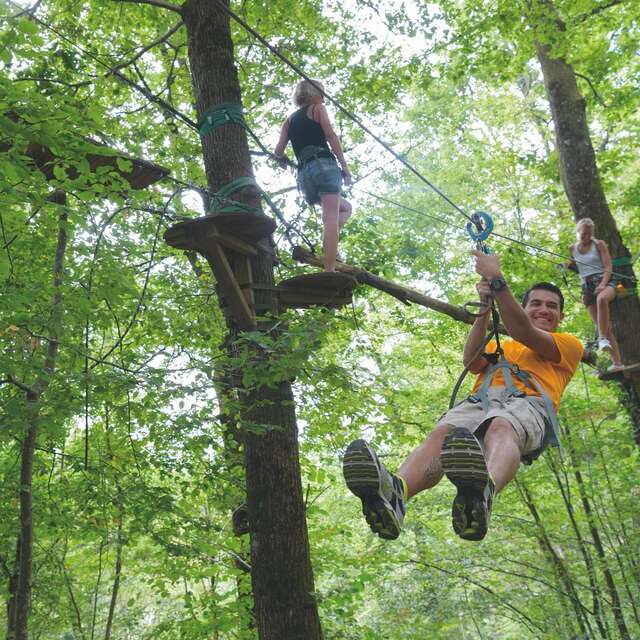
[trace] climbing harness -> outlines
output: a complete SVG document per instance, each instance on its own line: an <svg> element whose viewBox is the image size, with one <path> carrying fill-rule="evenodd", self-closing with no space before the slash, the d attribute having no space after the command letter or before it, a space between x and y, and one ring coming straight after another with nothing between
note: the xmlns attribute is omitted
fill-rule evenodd
<svg viewBox="0 0 640 640"><path fill-rule="evenodd" d="M515 364L508 361L502 352L496 362L490 366L477 393L466 400L473 403L480 402L486 415L489 409L488 391L494 378L498 371L502 371L503 378L505 382L504 400L515 397L525 398L529 402L535 406L534 397L516 387L513 380L514 376L527 387L540 394L547 414L544 419L545 429L542 445L538 449L522 457L522 461L526 464L531 464L546 448L549 444L559 447L562 456L562 450L559 437L559 423L553 402L537 379L531 374L522 370Z"/></svg>

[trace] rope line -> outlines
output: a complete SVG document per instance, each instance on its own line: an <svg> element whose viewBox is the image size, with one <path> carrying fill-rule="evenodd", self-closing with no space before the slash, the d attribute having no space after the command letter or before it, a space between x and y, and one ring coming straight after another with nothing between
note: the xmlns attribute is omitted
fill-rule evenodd
<svg viewBox="0 0 640 640"><path fill-rule="evenodd" d="M430 181L410 163L381 138L374 133L356 116L339 102L320 87L298 66L290 60L274 47L259 33L235 13L220 0L214 0L219 7L230 17L261 43L274 55L287 65L301 77L310 83L339 110L346 115L364 131L423 182L468 220L472 221L471 216L452 200L442 191Z"/></svg>
<svg viewBox="0 0 640 640"><path fill-rule="evenodd" d="M397 207L429 218L449 227L453 228L450 221L443 217L428 213L428 212L401 203L389 198L358 187L352 187L356 190L384 203L390 204ZM563 266L566 256L552 251L543 247L510 237L496 232L492 232L492 236L499 238L504 242L508 242L520 245L532 250L549 254L556 257L562 258L564 262L560 262L541 256L533 255L526 251L522 250L525 254L540 260L546 261L557 266ZM622 279L633 280L633 276L629 276L612 270L611 274L616 276ZM581 261L575 261L581 264L585 264Z"/></svg>
<svg viewBox="0 0 640 640"><path fill-rule="evenodd" d="M468 214L383 140L375 134L356 116L323 90L301 69L274 47L260 34L229 8L220 0L214 0L227 15L239 24L249 33L260 42L274 55L282 61L300 76L309 82L329 100L334 106L348 117L435 192L468 220L473 222L472 217ZM106 69L117 78L143 94L152 102L158 104L195 131L201 132L201 127L206 124L199 125L167 102L129 79L116 68L103 61L96 55L82 47L51 25L31 13L33 20L59 37ZM542 247L492 231L492 235L506 241L524 246L535 251L539 251L565 260L566 256ZM407 210L430 217L450 226L450 222L375 194L359 189L368 195ZM243 119L242 126L265 154L273 160L281 163L282 161L266 148L257 135ZM220 197L219 194L212 193L208 190L181 182L171 176L166 176L171 180L200 192L205 192L211 197ZM294 227L289 227L281 213L278 218L287 228L291 229L311 247L304 234ZM621 279L635 281L634 277L611 270L611 274ZM23 8L12 0L7 1L18 9ZM640 254L634 259L630 259L631 265L639 258ZM294 167L296 165L289 160L288 165ZM553 261L546 259L555 264L564 264ZM634 285L626 289L635 290ZM210 110L202 118L203 122ZM585 264L581 261L575 260L576 263ZM273 209L273 205L270 201L269 206ZM544 259L539 256L534 256L539 259ZM213 111L219 107L212 107ZM230 105L219 105L225 107Z"/></svg>
<svg viewBox="0 0 640 640"><path fill-rule="evenodd" d="M348 117L416 176L462 215L470 222L475 223L471 216L467 213L442 191L430 181L410 163L381 138L371 131L357 116L347 109L336 99L327 93L316 83L297 65L284 55L230 8L225 5L221 0L214 0L219 7L231 18L269 50L274 55L283 62L302 78L309 82L340 111ZM530 248L548 253L557 257L565 258L566 257L555 252L495 233L493 235L512 242L521 244ZM623 279L633 280L633 276L612 272L611 273ZM580 261L574 261L581 264L585 264Z"/></svg>

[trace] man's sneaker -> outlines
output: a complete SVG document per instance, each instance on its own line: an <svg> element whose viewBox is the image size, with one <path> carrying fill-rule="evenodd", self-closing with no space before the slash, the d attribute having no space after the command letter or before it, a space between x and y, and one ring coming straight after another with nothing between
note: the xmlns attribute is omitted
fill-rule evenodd
<svg viewBox="0 0 640 640"><path fill-rule="evenodd" d="M343 473L347 486L352 493L361 499L363 513L372 531L385 539L396 539L400 534L405 512L403 480L387 471L378 459L376 454L366 441L359 439L354 441L348 446L343 459Z"/></svg>
<svg viewBox="0 0 640 640"><path fill-rule="evenodd" d="M611 352L612 348L611 344L607 338L605 337L599 337L598 340L598 348L600 351L604 351Z"/></svg>
<svg viewBox="0 0 640 640"><path fill-rule="evenodd" d="M477 438L467 429L456 427L451 430L444 439L441 455L442 468L447 477L457 488L457 494L452 505L452 521L454 530L461 538L469 540L480 540L484 538L488 529L495 486L488 472L483 451Z"/></svg>

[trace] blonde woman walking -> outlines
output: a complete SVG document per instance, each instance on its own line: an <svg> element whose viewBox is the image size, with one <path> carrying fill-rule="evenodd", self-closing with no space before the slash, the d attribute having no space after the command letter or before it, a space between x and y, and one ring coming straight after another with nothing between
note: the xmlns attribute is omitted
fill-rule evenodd
<svg viewBox="0 0 640 640"><path fill-rule="evenodd" d="M308 204L320 204L322 208L324 270L331 272L335 270L339 232L351 215L352 208L349 202L341 196L341 184L351 185L352 178L338 138L332 126L324 104L323 87L320 82L300 81L294 91L293 100L298 109L286 119L282 126L279 140L274 151L275 157L284 158L284 150L290 140L298 163L297 183Z"/></svg>

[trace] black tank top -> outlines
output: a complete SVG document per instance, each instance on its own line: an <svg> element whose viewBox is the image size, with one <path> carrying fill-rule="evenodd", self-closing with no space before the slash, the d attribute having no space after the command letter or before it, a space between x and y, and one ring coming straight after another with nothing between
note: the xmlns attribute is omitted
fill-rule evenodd
<svg viewBox="0 0 640 640"><path fill-rule="evenodd" d="M327 143L326 137L320 124L309 118L306 114L309 104L294 112L289 120L288 135L292 145L296 157L300 162L300 154L305 147L316 147L321 149L319 156L333 158Z"/></svg>

